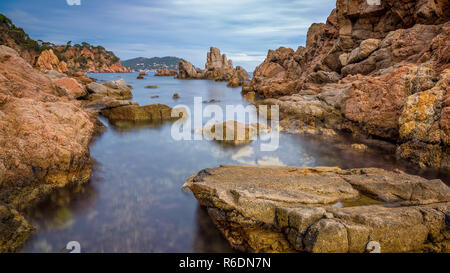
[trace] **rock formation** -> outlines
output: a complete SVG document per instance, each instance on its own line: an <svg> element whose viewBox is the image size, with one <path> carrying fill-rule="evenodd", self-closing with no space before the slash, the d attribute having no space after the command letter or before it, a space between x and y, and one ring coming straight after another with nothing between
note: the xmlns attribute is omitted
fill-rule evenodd
<svg viewBox="0 0 450 273"><path fill-rule="evenodd" d="M380 244L382 252L450 252L450 246L450 188L439 180L427 180L420 177L377 169L361 169L345 170L327 167L311 168L287 167L224 166L217 168L204 170L189 178L184 186L192 191L202 206L206 207L210 216L228 241L236 250L252 252L270 252L359 253L366 252L368 243L374 241Z"/></svg>
<svg viewBox="0 0 450 273"><path fill-rule="evenodd" d="M234 68L231 60L228 60L225 54L222 55L219 49L211 47L209 52L207 54L207 60L204 71L200 69L194 67L190 62L183 60L179 63L179 68L178 79L207 79L219 81L223 81L230 82L230 87L236 87L241 85L250 79L250 77L243 67L238 66Z"/></svg>
<svg viewBox="0 0 450 273"><path fill-rule="evenodd" d="M67 65L64 61L59 61L58 57L54 54L53 50L49 49L42 52L38 58L36 62L35 66L39 71L44 72L48 71L49 70L53 70L61 73L65 73L68 72Z"/></svg>
<svg viewBox="0 0 450 273"><path fill-rule="evenodd" d="M309 30L305 47L299 47L296 51L283 47L276 50L270 50L265 61L256 68L252 82L243 86L243 94L254 92L258 97L267 99L256 103L261 104L279 104L284 120L281 124L292 128L326 127L385 140L399 144L398 155L423 167L435 167L450 168L448 134L448 87L450 63L450 21L450 17L448 1L401 1L387 0L381 1L381 5L373 5L371 1L353 0L338 0L336 9L332 12L325 24L313 24Z"/></svg>
<svg viewBox="0 0 450 273"><path fill-rule="evenodd" d="M219 142L236 146L244 145L250 143L255 140L257 135L266 133L270 132L271 128L269 126L257 123L247 125L236 121L226 121L226 122L214 124L211 123L199 130L198 129L196 133L202 134L207 139L213 140Z"/></svg>
<svg viewBox="0 0 450 273"><path fill-rule="evenodd" d="M131 99L132 97L131 88L127 85L123 79L119 80L101 84L94 82L91 83L86 86L88 93L88 100L92 101L98 99L105 97L109 97L111 98L124 100L125 99Z"/></svg>
<svg viewBox="0 0 450 273"><path fill-rule="evenodd" d="M158 69L156 74L154 75L157 76L177 76L178 74L178 72L174 70L164 69Z"/></svg>
<svg viewBox="0 0 450 273"><path fill-rule="evenodd" d="M165 105L159 104L151 104L153 105L141 106L137 105L123 106L110 109L106 109L102 110L101 114L106 117L112 122L119 121L144 122L152 122L157 123L159 122L176 120L182 117L182 111L178 117L174 118L172 116L172 108Z"/></svg>

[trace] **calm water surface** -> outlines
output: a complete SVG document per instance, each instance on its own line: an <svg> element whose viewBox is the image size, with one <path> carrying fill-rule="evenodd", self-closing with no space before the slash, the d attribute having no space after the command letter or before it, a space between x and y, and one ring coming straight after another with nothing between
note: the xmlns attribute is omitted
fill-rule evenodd
<svg viewBox="0 0 450 273"><path fill-rule="evenodd" d="M352 152L348 145L354 143L349 139L336 143L324 142L316 138L285 134L281 134L280 147L276 152L261 152L258 140L245 147L230 147L207 141L174 141L171 136L171 124L157 125L125 126L117 127L102 119L108 130L91 144L91 154L95 162L91 180L89 184L60 191L31 213L29 219L37 228L35 235L23 248L23 252L65 252L66 244L71 241L79 241L83 252L228 252L232 251L216 229L204 210L200 207L191 193L183 192L181 188L187 178L201 169L216 167L221 164L268 164L298 166L339 166L343 168L378 167L392 170L397 168L432 178L437 177L449 182L449 175L434 171L420 172L410 166L398 161L390 154L380 151L362 153ZM205 100L216 100L218 105L235 104L245 104L240 95L240 88L235 89L227 88L225 83L201 80L179 80L168 77L154 77L152 73L143 80L136 80L137 73L124 74L90 74L101 82L122 79L133 86L133 100L142 105L161 103L171 106L182 104L192 107L194 96L200 96ZM177 100L172 99L173 93L179 93L181 98ZM159 89L144 89L149 85L157 85Z"/></svg>

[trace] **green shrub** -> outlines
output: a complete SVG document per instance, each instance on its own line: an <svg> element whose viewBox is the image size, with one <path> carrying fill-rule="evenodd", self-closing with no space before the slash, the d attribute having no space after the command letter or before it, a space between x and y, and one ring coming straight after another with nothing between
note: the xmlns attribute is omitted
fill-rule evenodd
<svg viewBox="0 0 450 273"><path fill-rule="evenodd" d="M4 15L0 13L0 23L5 23L9 25L10 27L12 24L12 23L11 19L10 19Z"/></svg>

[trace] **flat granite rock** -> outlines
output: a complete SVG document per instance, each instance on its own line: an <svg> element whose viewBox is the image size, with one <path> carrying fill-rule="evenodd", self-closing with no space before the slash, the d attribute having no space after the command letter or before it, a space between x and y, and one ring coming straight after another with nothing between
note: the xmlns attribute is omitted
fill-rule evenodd
<svg viewBox="0 0 450 273"><path fill-rule="evenodd" d="M357 169L345 170L335 167L319 167L315 168L299 167L234 166L223 165L217 168L203 170L188 179L184 186L192 191L201 205L207 208L212 219L233 247L240 251L255 252L302 252L327 253L366 252L368 243L373 242L380 245L382 252L450 252L450 232L448 215L450 211L450 188L439 180L429 180L416 176L379 169Z"/></svg>

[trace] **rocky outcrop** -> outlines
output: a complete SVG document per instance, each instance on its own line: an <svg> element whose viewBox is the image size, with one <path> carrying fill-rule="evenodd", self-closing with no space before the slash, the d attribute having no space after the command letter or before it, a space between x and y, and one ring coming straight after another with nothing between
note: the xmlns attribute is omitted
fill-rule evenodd
<svg viewBox="0 0 450 273"><path fill-rule="evenodd" d="M178 109L179 117L172 117L172 108L162 104L154 104L145 106L133 105L123 106L107 109L101 110L101 114L106 117L113 122L121 121L140 122L152 122L157 123L165 121L171 121L176 120L183 117L183 111L180 109Z"/></svg>
<svg viewBox="0 0 450 273"><path fill-rule="evenodd" d="M66 77L63 78L54 80L54 83L60 92L60 94L70 97L74 99L79 99L87 95L87 91L85 87L76 80L72 78Z"/></svg>
<svg viewBox="0 0 450 273"><path fill-rule="evenodd" d="M156 74L154 75L157 76L177 76L178 74L178 72L174 70L164 69L158 69Z"/></svg>
<svg viewBox="0 0 450 273"><path fill-rule="evenodd" d="M212 123L208 124L200 130L197 130L197 133L201 134L207 139L212 140L223 143L232 145L237 146L248 144L255 140L258 135L270 132L271 128L268 126L263 124L255 123L247 125L236 121L228 121L221 123Z"/></svg>
<svg viewBox="0 0 450 273"><path fill-rule="evenodd" d="M427 180L420 177L377 169L359 169L345 170L327 167L310 168L292 167L222 166L218 168L204 170L189 178L184 186L192 191L201 205L207 208L209 214L225 237L234 248L241 251L262 252L362 253L367 251L368 244L373 241L381 245L381 252L450 252L450 230L449 226L450 200L450 188L439 180Z"/></svg>
<svg viewBox="0 0 450 273"><path fill-rule="evenodd" d="M281 124L290 131L306 131L293 128L322 127L336 129L380 139L399 144L397 155L416 163L423 167L436 167L449 168L448 144L446 141L448 117L445 102L447 80L450 63L449 49L450 19L446 1L396 1L390 0L380 1L381 5L375 5L373 1L339 0L336 8L331 14L325 24L313 24L309 30L305 47L299 47L296 51L286 48L270 50L266 59L255 71L251 83L243 87L243 95L254 93L265 100L256 104L275 104L280 106L282 119ZM422 115L417 115L417 111L422 111ZM427 137L421 136L428 133Z"/></svg>
<svg viewBox="0 0 450 273"><path fill-rule="evenodd" d="M179 62L179 72L177 78L182 79L195 79L202 78L202 70L199 69L194 67L190 62L183 60Z"/></svg>
<svg viewBox="0 0 450 273"><path fill-rule="evenodd" d="M0 197L0 213L1 223L11 223L5 231L0 231L0 250L14 251L27 236L29 232L29 227L17 213L31 206L45 197L54 190L73 183L83 183L88 181L91 171L91 163L88 146L94 132L95 126L94 118L82 109L80 103L60 90L64 88L73 91L72 87L76 87L75 82L70 83L65 79L58 88L50 77L37 71L12 49L4 46L0 46Z"/></svg>
<svg viewBox="0 0 450 273"><path fill-rule="evenodd" d="M118 99L132 99L131 87L127 85L123 79L119 80L101 84L94 82L91 83L86 86L88 93L88 100L92 101L106 97Z"/></svg>
<svg viewBox="0 0 450 273"><path fill-rule="evenodd" d="M241 85L250 79L248 72L242 67L238 66L234 68L231 60L228 60L225 54L221 54L220 50L212 46L207 54L207 60L204 71L200 69L194 67L190 62L183 60L179 63L179 68L178 79L207 79L219 81L223 81L230 82L230 87L236 87Z"/></svg>
<svg viewBox="0 0 450 273"><path fill-rule="evenodd" d="M144 76L147 76L147 73L143 72L140 72L137 77L137 79L141 80L144 79Z"/></svg>
<svg viewBox="0 0 450 273"><path fill-rule="evenodd" d="M36 63L35 65L36 69L37 69L42 72L46 72L50 70L53 70L61 73L65 73L68 72L67 69L67 65L66 63L62 61L60 62L58 58L54 53L53 50L49 49L42 52L38 58Z"/></svg>
<svg viewBox="0 0 450 273"><path fill-rule="evenodd" d="M68 45L64 46L55 46L51 48L62 62L63 60L67 65L68 70L75 72L111 73L127 73L132 71L121 65L119 58L114 55L114 53L106 50L102 46L95 47L87 44L85 45L80 45L72 46Z"/></svg>

